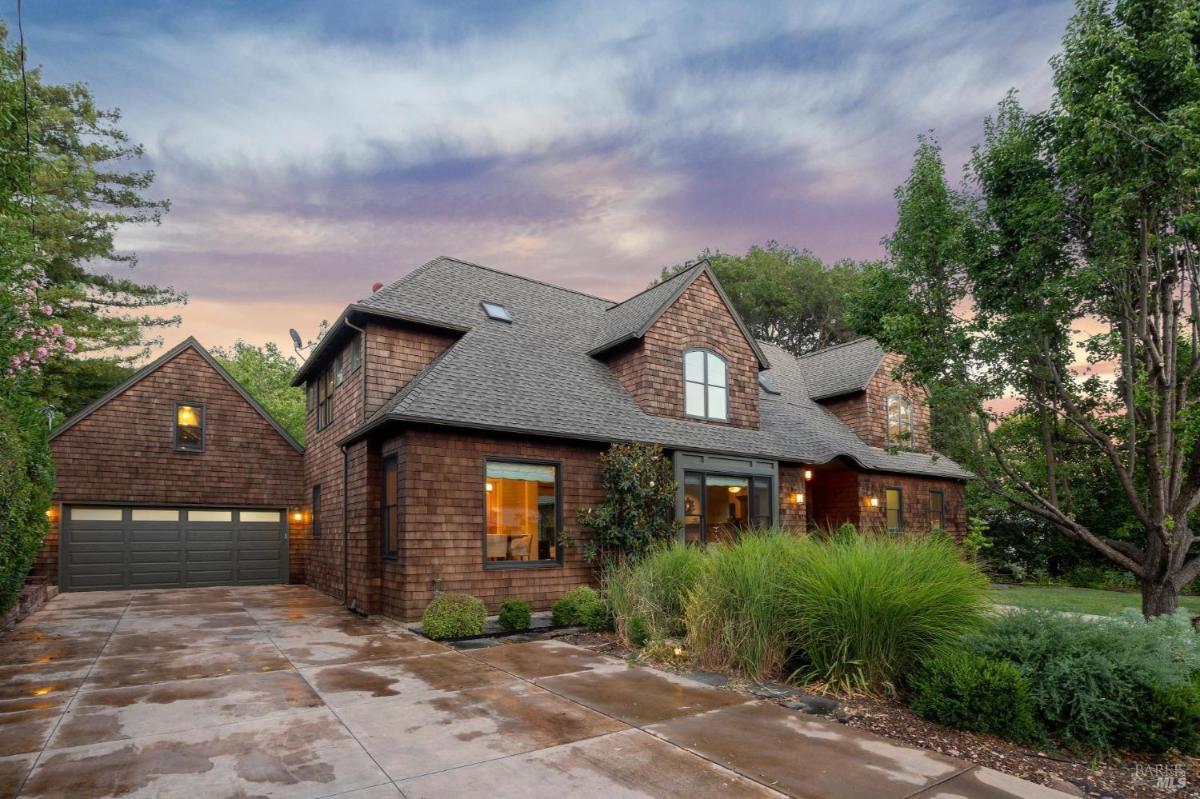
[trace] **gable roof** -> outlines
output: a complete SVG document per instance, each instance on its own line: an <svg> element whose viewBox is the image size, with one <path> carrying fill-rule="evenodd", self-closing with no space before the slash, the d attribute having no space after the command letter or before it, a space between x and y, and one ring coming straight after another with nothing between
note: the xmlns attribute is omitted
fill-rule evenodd
<svg viewBox="0 0 1200 799"><path fill-rule="evenodd" d="M662 315L702 274L706 274L744 337L753 350L761 368L766 369L770 366L763 352L720 285L707 260L702 260L624 301L609 308L604 315L597 332L595 345L587 354L595 356L629 340L642 338Z"/></svg>
<svg viewBox="0 0 1200 799"><path fill-rule="evenodd" d="M448 258L433 260L359 304L402 316L414 314L434 323L468 328L464 334L378 410L369 421L338 443L347 443L388 422L405 422L604 442L638 440L658 443L669 448L755 456L795 462L822 463L842 456L867 469L966 479L971 475L946 458L918 453L892 454L865 444L841 421L810 398L800 362L784 350L755 342L775 366L762 373L779 394L759 393L761 429L749 429L646 414L607 365L591 355L599 333L609 325L608 310L618 306L607 300ZM479 304L484 300L505 305L512 315L512 323L489 320Z"/></svg>
<svg viewBox="0 0 1200 799"><path fill-rule="evenodd" d="M822 349L798 358L806 373L806 382L810 399L821 400L864 390L877 371L886 353L874 338L860 338L852 341Z"/></svg>
<svg viewBox="0 0 1200 799"><path fill-rule="evenodd" d="M57 437L189 349L193 350L212 368L258 413L290 444L299 452L303 453L304 447L296 441L286 429L253 398L195 338L190 336L145 366L138 370L126 380L59 425L50 435L51 440Z"/></svg>

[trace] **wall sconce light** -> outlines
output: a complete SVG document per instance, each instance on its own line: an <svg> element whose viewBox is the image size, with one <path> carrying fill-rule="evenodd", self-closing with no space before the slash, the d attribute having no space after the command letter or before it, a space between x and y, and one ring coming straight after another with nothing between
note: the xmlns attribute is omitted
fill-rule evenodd
<svg viewBox="0 0 1200 799"><path fill-rule="evenodd" d="M796 492L792 494L792 500L793 504L800 504L804 502L804 493L800 492Z"/></svg>
<svg viewBox="0 0 1200 799"><path fill-rule="evenodd" d="M878 497L874 496L868 496L863 498L863 503L865 507L870 507L875 508L879 506L879 501Z"/></svg>
<svg viewBox="0 0 1200 799"><path fill-rule="evenodd" d="M295 509L292 514L292 520L296 522L302 522L304 519L304 514L303 510L299 509Z"/></svg>
<svg viewBox="0 0 1200 799"><path fill-rule="evenodd" d="M806 469L803 473L804 480L809 481L813 479L813 470Z"/></svg>
<svg viewBox="0 0 1200 799"><path fill-rule="evenodd" d="M52 505L46 509L45 514L48 519L52 521L56 518L57 514L56 506Z"/></svg>

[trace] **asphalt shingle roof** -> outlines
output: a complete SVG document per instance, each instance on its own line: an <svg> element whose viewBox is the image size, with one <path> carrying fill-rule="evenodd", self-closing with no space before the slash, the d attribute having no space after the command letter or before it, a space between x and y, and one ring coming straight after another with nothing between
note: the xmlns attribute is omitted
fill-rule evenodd
<svg viewBox="0 0 1200 799"><path fill-rule="evenodd" d="M964 479L971 475L947 458L916 453L892 453L866 445L849 428L810 397L809 379L825 386L826 376L778 347L759 343L772 367L763 373L779 395L760 391L761 430L752 430L645 414L607 365L588 354L616 327L606 312L622 306L603 299L453 259L439 257L354 306L395 316L418 318L468 331L382 408L359 433L388 419L601 441L632 440L655 442L669 448L753 456L808 463L824 463L836 457L847 457L867 469ZM505 304L514 320L510 323L488 319L479 304L483 301Z"/></svg>
<svg viewBox="0 0 1200 799"><path fill-rule="evenodd" d="M829 398L865 389L870 379L874 376L885 354L878 342L870 338L861 338L850 342L822 349L797 359L803 364L810 398L817 400Z"/></svg>

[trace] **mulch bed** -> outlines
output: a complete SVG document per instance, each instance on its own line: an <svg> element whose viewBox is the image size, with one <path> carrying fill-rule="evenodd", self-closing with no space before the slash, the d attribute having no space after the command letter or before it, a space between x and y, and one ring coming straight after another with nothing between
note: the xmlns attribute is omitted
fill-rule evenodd
<svg viewBox="0 0 1200 799"><path fill-rule="evenodd" d="M845 724L917 747L961 759L1066 792L1097 799L1139 799L1146 797L1169 799L1195 799L1200 797L1200 758L1177 757L1157 760L1149 756L1120 752L1099 758L1058 750L1037 750L993 736L954 730L920 718L896 698L857 698L843 701L831 717ZM621 643L613 633L582 632L547 636L618 658L628 658L636 654ZM728 687L794 707L796 698L805 695L801 689L775 685L766 688L729 675ZM647 665L678 673L687 673L691 667L650 661Z"/></svg>

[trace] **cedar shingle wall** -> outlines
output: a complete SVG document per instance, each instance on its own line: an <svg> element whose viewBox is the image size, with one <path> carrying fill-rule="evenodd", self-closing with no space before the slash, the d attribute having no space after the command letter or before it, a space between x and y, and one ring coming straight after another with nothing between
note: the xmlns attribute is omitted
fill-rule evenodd
<svg viewBox="0 0 1200 799"><path fill-rule="evenodd" d="M758 407L757 358L707 275L702 273L651 327L641 341L632 343L609 358L610 367L646 413L684 419L683 351L688 348L701 347L715 351L727 360L729 385L728 400L729 425L756 429L759 424Z"/></svg>
<svg viewBox="0 0 1200 799"><path fill-rule="evenodd" d="M418 619L432 598L435 579L443 592L466 592L482 598L493 614L507 598L521 598L535 610L547 610L567 589L594 581L594 571L581 557L589 534L577 524L578 510L601 502L598 458L602 447L529 441L493 436L416 429L406 431L404 445L404 507L402 511L401 550L397 571L401 579L384 579L383 612L405 619ZM486 456L555 460L561 463L564 532L568 540L563 565L532 569L484 569L483 560L485 465ZM378 529L371 538L378 540Z"/></svg>
<svg viewBox="0 0 1200 799"><path fill-rule="evenodd" d="M367 374L367 415L371 415L396 394L405 385L434 359L459 338L458 334L373 323L367 326L366 350L369 366Z"/></svg>
<svg viewBox="0 0 1200 799"><path fill-rule="evenodd" d="M903 356L889 352L884 357L878 369L864 391L826 401L821 403L852 429L859 437L872 446L887 447L887 396L897 394L908 396L912 402L914 421L914 437L911 448L925 453L930 450L929 426L930 416L925 392L920 386L901 383L892 376L897 367L903 362Z"/></svg>
<svg viewBox="0 0 1200 799"><path fill-rule="evenodd" d="M294 508L304 503L303 457L193 349L187 349L51 441L56 473L55 503L82 503L248 505ZM176 401L205 405L204 452L198 453L174 450L174 418ZM307 525L289 522L291 573L294 578L302 577L306 550ZM50 536L38 557L35 572L57 578L58 534L56 518Z"/></svg>

